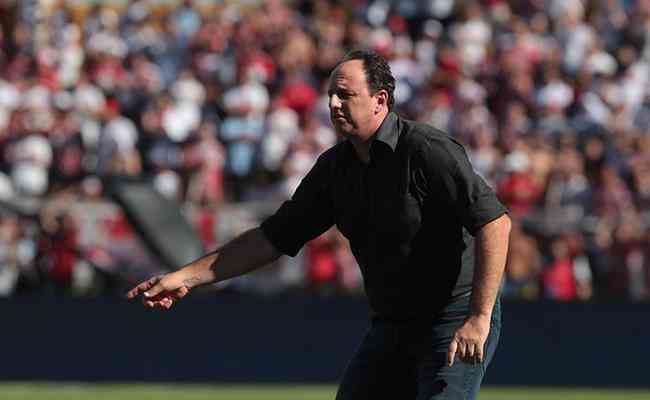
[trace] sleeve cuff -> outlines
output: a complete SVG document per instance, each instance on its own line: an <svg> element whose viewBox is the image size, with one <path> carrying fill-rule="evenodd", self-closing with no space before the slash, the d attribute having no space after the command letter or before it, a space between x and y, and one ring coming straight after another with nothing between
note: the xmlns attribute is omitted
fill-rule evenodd
<svg viewBox="0 0 650 400"><path fill-rule="evenodd" d="M505 214L508 213L508 209L499 202L495 201L487 204L480 202L476 203L471 207L470 212L471 217L464 223L465 227L469 230L472 235L475 235L482 227Z"/></svg>
<svg viewBox="0 0 650 400"><path fill-rule="evenodd" d="M272 219L274 217L270 217L261 223L260 228L267 239L273 246L277 250L283 254L293 257L296 256L301 246L296 247L295 245L293 246L288 243L284 242L284 243L279 239L283 236L274 225Z"/></svg>

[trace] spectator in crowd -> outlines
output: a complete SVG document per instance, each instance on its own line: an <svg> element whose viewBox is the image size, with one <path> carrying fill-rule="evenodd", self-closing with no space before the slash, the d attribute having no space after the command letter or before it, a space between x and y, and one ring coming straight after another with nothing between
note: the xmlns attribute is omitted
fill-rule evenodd
<svg viewBox="0 0 650 400"><path fill-rule="evenodd" d="M33 237L30 232L33 228L31 223L15 215L8 215L0 218L0 297L7 297L13 295L16 291L21 290L27 291L32 288L37 287L41 277L36 267L35 262L37 254L37 245Z"/></svg>
<svg viewBox="0 0 650 400"><path fill-rule="evenodd" d="M534 237L524 232L520 224L514 224L511 231L510 245L507 263L505 272L506 276L503 289L503 293L506 298L515 298L529 300L534 300L540 298L540 277L542 265L541 253L538 245Z"/></svg>

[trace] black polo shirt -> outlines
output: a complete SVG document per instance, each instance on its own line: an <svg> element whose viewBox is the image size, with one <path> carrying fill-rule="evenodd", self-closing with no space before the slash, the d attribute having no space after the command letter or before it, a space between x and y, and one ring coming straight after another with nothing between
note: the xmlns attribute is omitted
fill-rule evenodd
<svg viewBox="0 0 650 400"><path fill-rule="evenodd" d="M382 317L396 319L433 316L453 298L470 294L474 267L473 236L480 227L504 214L507 210L497 199L492 189L474 172L462 146L446 134L430 126L403 119L390 112L372 139L369 164L362 163L347 139L324 152L296 190L292 198L261 224L261 229L273 245L284 254L294 256L306 242L318 236L335 224L348 240L364 277L364 285L372 310Z"/></svg>

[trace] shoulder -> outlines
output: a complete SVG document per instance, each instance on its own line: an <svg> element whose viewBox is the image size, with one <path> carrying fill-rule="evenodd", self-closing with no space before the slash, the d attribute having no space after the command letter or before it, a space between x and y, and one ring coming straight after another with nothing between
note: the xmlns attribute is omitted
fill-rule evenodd
<svg viewBox="0 0 650 400"><path fill-rule="evenodd" d="M347 149L346 147L350 144L345 141L341 141L324 151L319 155L317 160L317 164L333 165L339 163L346 155Z"/></svg>
<svg viewBox="0 0 650 400"><path fill-rule="evenodd" d="M335 173L336 169L344 166L347 154L349 150L346 147L350 145L346 141L342 141L324 151L318 156L316 161L312 168L312 173L322 177L331 176Z"/></svg>
<svg viewBox="0 0 650 400"><path fill-rule="evenodd" d="M402 130L404 143L412 155L428 164L432 163L436 165L453 163L453 160L460 155L464 155L465 151L462 144L445 132L430 125L406 119L400 118L400 121L403 126Z"/></svg>

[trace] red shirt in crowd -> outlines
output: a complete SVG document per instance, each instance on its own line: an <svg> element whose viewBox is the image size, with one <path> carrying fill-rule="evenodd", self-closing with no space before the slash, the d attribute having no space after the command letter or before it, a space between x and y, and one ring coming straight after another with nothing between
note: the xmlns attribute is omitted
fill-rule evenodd
<svg viewBox="0 0 650 400"><path fill-rule="evenodd" d="M569 301L575 299L577 296L577 286L573 270L573 262L570 258L557 260L546 266L542 274L543 285L546 296L554 300L565 301Z"/></svg>

